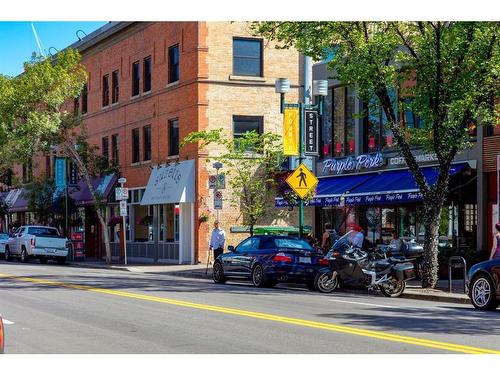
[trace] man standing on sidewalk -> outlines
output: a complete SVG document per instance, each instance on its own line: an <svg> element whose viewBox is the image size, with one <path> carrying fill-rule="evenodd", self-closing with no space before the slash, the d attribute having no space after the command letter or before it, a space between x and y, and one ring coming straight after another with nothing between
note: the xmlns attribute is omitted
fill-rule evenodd
<svg viewBox="0 0 500 375"><path fill-rule="evenodd" d="M217 257L223 253L225 240L225 231L220 228L220 224L218 220L217 219L214 223L214 228L211 235L210 246L210 250L213 250L214 254L214 260L218 258Z"/></svg>

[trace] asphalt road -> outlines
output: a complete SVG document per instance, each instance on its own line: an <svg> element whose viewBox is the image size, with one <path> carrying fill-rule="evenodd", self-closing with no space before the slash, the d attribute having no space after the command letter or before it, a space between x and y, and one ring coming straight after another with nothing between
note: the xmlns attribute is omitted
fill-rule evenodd
<svg viewBox="0 0 500 375"><path fill-rule="evenodd" d="M305 288L280 285L272 289L258 289L244 282L215 285L209 280L190 279L158 274L150 274L109 270L74 268L53 264L43 265L0 262L0 313L5 320L6 340L6 353L232 353L357 353L361 354L436 353L478 353L492 351L500 352L500 310L493 312L480 312L467 305L390 298L364 293L337 292L327 295L309 291Z"/></svg>

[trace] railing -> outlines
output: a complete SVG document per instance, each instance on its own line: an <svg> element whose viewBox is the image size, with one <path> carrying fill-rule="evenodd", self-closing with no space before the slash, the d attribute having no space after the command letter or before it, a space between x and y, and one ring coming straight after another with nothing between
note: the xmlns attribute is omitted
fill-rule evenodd
<svg viewBox="0 0 500 375"><path fill-rule="evenodd" d="M449 291L451 294L452 290L452 269L455 268L462 268L463 270L463 293L465 294L467 293L466 282L466 274L467 270L466 261L463 257L459 256L452 256L451 258L450 256L448 263Z"/></svg>

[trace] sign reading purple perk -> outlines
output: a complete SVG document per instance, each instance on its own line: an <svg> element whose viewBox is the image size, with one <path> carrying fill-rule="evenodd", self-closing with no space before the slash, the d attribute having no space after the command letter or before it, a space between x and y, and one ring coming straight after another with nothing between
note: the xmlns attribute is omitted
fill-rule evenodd
<svg viewBox="0 0 500 375"><path fill-rule="evenodd" d="M377 153L375 154L363 154L356 157L351 156L344 158L338 158L328 159L324 161L321 170L321 175L331 175L329 174L338 175L342 174L345 172L358 171L366 169L378 168L384 164L384 159L381 153Z"/></svg>

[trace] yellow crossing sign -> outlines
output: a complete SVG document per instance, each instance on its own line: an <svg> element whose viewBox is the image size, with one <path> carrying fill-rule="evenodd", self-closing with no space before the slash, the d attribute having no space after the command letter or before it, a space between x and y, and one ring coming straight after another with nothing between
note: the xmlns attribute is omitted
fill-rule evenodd
<svg viewBox="0 0 500 375"><path fill-rule="evenodd" d="M296 192L299 197L303 199L319 182L315 175L302 163L297 167L297 168L286 180L289 186Z"/></svg>

